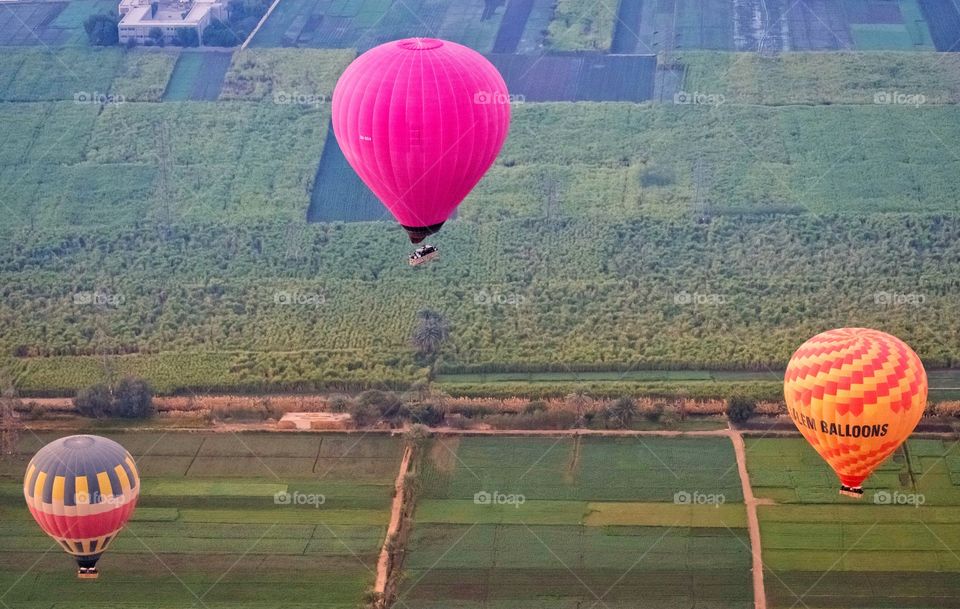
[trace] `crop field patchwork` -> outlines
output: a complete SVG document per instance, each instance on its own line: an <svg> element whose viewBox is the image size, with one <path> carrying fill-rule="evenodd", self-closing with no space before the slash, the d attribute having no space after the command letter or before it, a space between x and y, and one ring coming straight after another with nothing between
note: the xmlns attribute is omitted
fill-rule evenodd
<svg viewBox="0 0 960 609"><path fill-rule="evenodd" d="M434 36L465 44L482 52L489 52L493 47L504 11L502 2L455 0L451 2L438 2L431 0L398 1L394 0L282 0L252 42L252 47L296 46L322 48L356 48L361 51L394 39L415 36Z"/></svg>
<svg viewBox="0 0 960 609"><path fill-rule="evenodd" d="M18 127L11 135L13 141L21 141L23 145L4 149L17 158L6 159L0 181L13 204L7 210L8 216L47 223L128 223L145 218L183 219L211 214L243 217L242 207L253 216L303 218L329 118L328 108L270 104L224 103L215 105L196 102L152 104L123 103L106 105L57 102L45 104L20 104L0 108L3 123L15 116ZM165 183L159 181L159 158L166 156L170 167ZM47 204L38 208L31 202L42 199ZM158 132L159 125L166 124L166 135Z"/></svg>
<svg viewBox="0 0 960 609"><path fill-rule="evenodd" d="M960 592L957 576L960 566L955 550L960 544L960 526L955 518L960 500L960 469L952 452L955 445L942 440L912 439L865 482L866 495L860 502L838 496L836 477L802 439L747 439L747 463L756 496L775 500L777 505L759 506L768 599L771 607L794 607L799 603L811 607L856 607L866 609L886 607L953 607Z"/></svg>
<svg viewBox="0 0 960 609"><path fill-rule="evenodd" d="M177 58L177 51L155 50L124 50L112 48L98 48L84 49L66 47L55 49L4 49L0 54L0 101L31 101L64 100L94 104L115 99L126 101L159 101Z"/></svg>
<svg viewBox="0 0 960 609"><path fill-rule="evenodd" d="M536 438L436 438L429 446L423 469L423 494L406 558L400 602L420 608L530 607L545 608L587 606L595 602L626 609L689 606L695 602L728 609L752 607L749 571L749 543L732 447L726 439L685 440L653 438L608 439ZM684 492L723 496L726 502L718 506L683 501Z"/></svg>
<svg viewBox="0 0 960 609"><path fill-rule="evenodd" d="M452 437L434 437L424 449L414 527L406 551L398 604L422 609L573 608L596 602L623 609L700 606L745 609L753 606L746 516L732 447L727 438ZM103 574L97 586L76 586L70 561L41 533L22 506L22 475L31 454L57 436L49 433L23 435L15 455L0 460L0 581L10 608L53 609L65 606L181 607L200 598L213 609L232 607L316 607L338 609L354 608L370 584L386 526L402 446L399 439L361 434L179 433L133 432L108 435L129 449L139 465L143 484L137 514L100 563ZM915 438L869 481L863 502L837 497L835 479L801 438L747 438L747 467L757 496L776 503L759 506L768 603L774 609L794 607L879 609L892 606L949 609L960 594L956 512L960 497L960 461L951 442ZM311 504L295 498L321 498Z"/></svg>
<svg viewBox="0 0 960 609"><path fill-rule="evenodd" d="M960 56L952 54L901 52L805 53L784 53L768 57L753 53L728 53L724 54L691 51L675 54L675 61L683 65L685 74L683 90L689 93L700 92L723 96L724 104L788 105L793 104L831 104L872 105L887 92L895 91L907 95L923 95L923 105L955 104L960 101Z"/></svg>
<svg viewBox="0 0 960 609"><path fill-rule="evenodd" d="M76 585L71 561L44 536L22 504L22 475L29 456L54 435L25 435L15 458L0 459L0 584L6 592L3 603L11 607L186 607L200 602L212 608L241 607L297 607L308 606L329 609L354 609L370 585L389 516L393 480L400 462L401 446L398 440L345 435L130 433L113 436L132 452L140 468L143 486L135 518L99 563L103 574L97 585ZM304 461L303 468L285 468L278 463ZM243 478L223 477L223 472L234 467ZM250 458L262 461L261 471L247 465ZM323 497L313 503L301 502L297 497ZM372 468L364 464L383 461Z"/></svg>
<svg viewBox="0 0 960 609"><path fill-rule="evenodd" d="M116 2L109 0L71 0L64 2L17 2L0 4L0 46L42 46L47 47L72 46L84 46L88 43L83 28L83 21L92 14L116 11Z"/></svg>
<svg viewBox="0 0 960 609"><path fill-rule="evenodd" d="M934 50L935 42L930 30L945 30L937 33L936 49L941 50L952 26L950 2L931 1L938 8L921 10L919 0L813 0L797 3L786 0L712 0L705 2L690 0L656 0L649 2L621 2L620 7L620 24L614 39L614 47L620 52L657 52L665 50L681 51L697 49L753 51L882 50ZM935 12L948 19L948 25L937 24L928 17Z"/></svg>

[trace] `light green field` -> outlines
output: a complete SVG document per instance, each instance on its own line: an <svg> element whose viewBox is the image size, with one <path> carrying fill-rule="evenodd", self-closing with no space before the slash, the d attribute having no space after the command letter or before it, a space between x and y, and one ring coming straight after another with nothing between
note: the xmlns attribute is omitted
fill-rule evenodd
<svg viewBox="0 0 960 609"><path fill-rule="evenodd" d="M844 104L873 105L877 94L883 93L922 94L926 105L955 104L960 100L960 59L953 54L904 52L856 52L834 53L805 52L785 53L767 57L752 53L719 53L684 51L676 55L676 60L684 66L683 91L722 96L725 104L787 105Z"/></svg>
<svg viewBox="0 0 960 609"><path fill-rule="evenodd" d="M220 95L221 100L262 100L295 104L329 104L333 89L341 73L357 54L351 50L279 49L248 49L235 52Z"/></svg>
<svg viewBox="0 0 960 609"><path fill-rule="evenodd" d="M690 606L693 602L730 609L753 606L749 578L749 544L732 448L726 439L690 439L438 438L430 442L421 473L423 498L418 503L415 525L404 565L406 572L398 604L420 607L572 607L597 601L623 608ZM727 502L717 505L675 503L674 492L722 494ZM507 499L484 501L482 493Z"/></svg>
<svg viewBox="0 0 960 609"><path fill-rule="evenodd" d="M865 483L866 495L860 502L837 496L837 479L802 439L747 439L747 460L756 496L777 500L778 505L759 506L768 599L771 607L793 607L800 595L812 607L888 607L890 602L899 607L946 607L960 592L956 574L960 568L955 548L960 548L960 528L956 523L960 507L960 487L954 485L949 466L954 445L940 440L912 440ZM881 581L882 597L870 596L867 583Z"/></svg>
<svg viewBox="0 0 960 609"><path fill-rule="evenodd" d="M140 467L143 489L134 519L100 562L102 574L96 585L77 585L71 561L40 531L23 506L21 477L30 454L54 435L26 435L17 460L5 460L0 477L0 562L4 604L13 609L67 607L188 607L200 601L208 607L305 607L305 603L325 609L355 609L374 578L373 572L386 528L401 448L399 441L384 437L362 438L335 435L133 433L113 435L132 452ZM248 467L243 480L222 477L220 473L246 463L248 457L273 465L278 460L308 459L312 467L292 473L273 467L261 472ZM277 493L322 495L325 500L316 504L276 504ZM177 474L185 458L189 469ZM358 478L357 471L371 472ZM367 468L367 462L383 462Z"/></svg>
<svg viewBox="0 0 960 609"><path fill-rule="evenodd" d="M559 0L547 31L546 45L557 51L610 50L619 3L610 0L602 0L592 3L585 3L574 0Z"/></svg>

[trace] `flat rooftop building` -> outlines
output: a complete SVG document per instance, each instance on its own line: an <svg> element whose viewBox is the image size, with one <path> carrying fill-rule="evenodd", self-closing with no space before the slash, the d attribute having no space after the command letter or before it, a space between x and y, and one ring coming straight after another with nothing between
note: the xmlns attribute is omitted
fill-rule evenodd
<svg viewBox="0 0 960 609"><path fill-rule="evenodd" d="M118 9L121 19L119 25L119 41L124 44L132 41L138 44L144 44L151 40L150 33L155 27L160 30L166 43L171 43L179 29L193 29L200 40L206 27L215 19L226 20L227 9L225 0L143 0L121 0Z"/></svg>

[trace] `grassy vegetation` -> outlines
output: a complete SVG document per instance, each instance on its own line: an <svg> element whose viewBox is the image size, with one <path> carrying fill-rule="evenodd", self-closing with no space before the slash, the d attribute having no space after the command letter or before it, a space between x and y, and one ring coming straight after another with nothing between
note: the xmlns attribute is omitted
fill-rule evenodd
<svg viewBox="0 0 960 609"><path fill-rule="evenodd" d="M4 49L0 54L0 101L15 101L82 100L85 93L87 102L96 96L114 96L125 101L157 101L162 94L177 57L176 52L156 50L127 50L115 48L68 48L59 49ZM23 107L28 115L34 112L28 107Z"/></svg>
<svg viewBox="0 0 960 609"><path fill-rule="evenodd" d="M586 3L575 0L557 0L553 18L549 24L545 43L550 49L561 51L596 50L610 50L619 3L614 0L602 0Z"/></svg>
<svg viewBox="0 0 960 609"><path fill-rule="evenodd" d="M712 107L616 104L518 104L511 136L499 161L440 237L445 262L419 271L413 291L401 232L383 223L303 225L328 129L329 105L250 103L290 88L297 94L325 94L350 52L318 52L315 63L287 61L289 51L237 54L224 94L235 102L94 105L52 101L0 104L7 144L0 152L0 186L7 195L0 253L0 352L28 393L69 393L105 374L102 355L116 356L106 369L144 374L163 392L202 388L243 391L407 384L426 374L410 354L409 334L416 310L428 304L451 320L451 338L440 357L439 370L474 372L710 368L760 370L782 367L796 345L827 326L858 324L882 327L914 344L931 368L956 363L957 303L952 299L959 235L953 194L959 172L946 144L960 137L956 106ZM780 395L776 381L746 380L730 386L710 381L627 379L623 385L598 384L590 391L714 396L742 390L767 399ZM154 96L165 54L113 54L114 87ZM570 388L519 381L493 390L552 396ZM74 304L76 295L96 292L122 296L122 304L97 307ZM484 393L485 383L444 380L444 388L461 396ZM895 54L887 86L914 63ZM890 305L883 295L919 295L922 304ZM823 58L808 65L779 78L795 84ZM285 306L284 294L312 297L310 306ZM703 168L698 202L694 166ZM269 82L261 75L285 65Z"/></svg>
<svg viewBox="0 0 960 609"><path fill-rule="evenodd" d="M835 476L803 439L747 439L748 468L756 495L776 500L778 505L759 507L768 598L772 607L790 607L797 602L797 594L806 592L816 607L852 606L870 608L889 606L946 606L960 594L956 579L960 564L953 550L960 541L960 530L955 523L956 506L960 503L960 477L954 471L953 445L941 440L912 440L865 483L866 497L860 502L838 496ZM866 581L882 581L883 598L870 594Z"/></svg>
<svg viewBox="0 0 960 609"><path fill-rule="evenodd" d="M593 591L612 606L631 608L686 606L694 601L731 608L752 607L745 519L731 445L724 439L685 440L639 439L620 440L553 438L436 438L428 447L422 474L423 493L404 566L406 571L400 601L416 607L479 607L486 606L563 607L596 601ZM674 492L726 493L725 505L675 505ZM484 492L524 497L522 503L478 504L474 495ZM668 585L683 580L683 586Z"/></svg>
<svg viewBox="0 0 960 609"><path fill-rule="evenodd" d="M714 213L830 212L952 211L956 163L940 145L960 136L955 107L772 108L639 106L627 104L537 104L517 107L511 136L498 163L462 209L462 218L484 222L511 217L540 217L546 213L575 217L674 216L688 212L695 201L693 165L703 163L708 178L703 195ZM0 107L0 118L17 112L9 140L22 146L8 151L0 181L15 202L9 225L77 225L125 223L155 216L162 201L156 185L157 123L170 124L171 169L166 194L174 219L278 217L301 220L325 138L329 110L325 105L184 103L159 105L121 104L101 112L71 104L41 104ZM72 136L63 150L48 150L67 128Z"/></svg>
<svg viewBox="0 0 960 609"><path fill-rule="evenodd" d="M524 369L692 367L780 369L800 342L825 327L852 323L881 327L903 337L919 351L929 367L944 367L957 360L955 335L956 302L949 298L960 227L952 217L891 216L851 220L841 217L718 218L709 224L675 221L630 221L600 225L583 221L516 221L477 231L471 223L453 223L443 235L450 265L437 265L417 275L419 289L430 294L430 305L451 319L451 340L442 354L442 365L494 373L522 365ZM309 226L301 231L275 222L240 227L195 225L163 232L149 226L115 232L115 238L91 238L86 231L22 232L5 241L2 272L7 297L0 304L3 353L50 356L113 354L196 353L178 366L175 357L118 360L114 366L131 371L140 367L161 386L183 374L184 384L203 377L210 386L290 384L328 379L414 379L417 371L407 341L420 300L410 297L410 269L402 266L402 235L384 225ZM95 358L24 362L23 386L40 389L55 376L88 380L102 362ZM76 305L75 294L97 292L123 296L122 305ZM886 304L877 293L923 293L923 305ZM677 299L682 294L722 294L722 303L694 306ZM488 304L481 293L522 295L522 305ZM287 293L317 298L302 305L285 305ZM138 243L136 255L126 250L127 243ZM88 372L69 372L75 364Z"/></svg>
<svg viewBox="0 0 960 609"><path fill-rule="evenodd" d="M250 49L235 52L220 95L222 100L272 100L279 103L287 102L296 104L302 98L306 104L328 102L338 77L357 54L352 50Z"/></svg>
<svg viewBox="0 0 960 609"><path fill-rule="evenodd" d="M954 104L960 101L960 59L952 54L902 52L788 53L766 56L755 53L717 53L684 51L672 57L685 67L684 92L723 96L726 104L788 105L797 104L873 104L877 94L894 92L907 95L923 94L925 104Z"/></svg>
<svg viewBox="0 0 960 609"><path fill-rule="evenodd" d="M222 103L110 104L106 105L54 102L0 105L0 121L12 126L7 145L0 153L0 183L7 197L5 226L132 225L147 221L191 221L221 218L239 220L259 217L301 219L307 206L313 176L328 124L328 109L320 107L294 107L269 104ZM157 159L166 155L169 164L164 187ZM159 126L165 125L167 150L161 150Z"/></svg>
<svg viewBox="0 0 960 609"><path fill-rule="evenodd" d="M111 89L111 93L121 96L127 101L138 101L155 102L160 100L163 95L177 59L177 54L173 52L166 52L154 50L150 52L133 50L127 52L121 69L116 76Z"/></svg>
<svg viewBox="0 0 960 609"><path fill-rule="evenodd" d="M330 435L223 434L134 433L112 436L134 453L144 485L135 518L100 562L103 575L96 586L77 586L70 560L39 530L22 503L22 475L29 456L53 435L25 435L16 457L0 459L0 562L6 603L12 607L44 607L63 606L184 607L202 597L204 606L299 606L309 598L312 606L328 609L355 608L370 585L389 516L393 480L400 462L400 442L383 437L365 438ZM326 499L320 506L275 504L276 493L320 494ZM303 461L303 467L287 468L282 463ZM242 479L223 473L242 469ZM32 565L29 577L21 577L26 565ZM251 460L261 461L259 470Z"/></svg>
<svg viewBox="0 0 960 609"><path fill-rule="evenodd" d="M436 265L417 275L419 289L430 294L430 305L451 320L451 340L442 353L442 366L479 373L504 371L520 365L526 370L685 368L780 369L798 344L824 327L846 324L876 325L901 336L918 350L931 369L955 362L956 306L950 298L960 227L953 217L890 216L852 220L842 217L716 218L710 224L653 220L599 224L573 220L505 222L479 230L468 222L455 222L443 233L449 265ZM111 363L118 370L143 373L160 387L191 386L267 388L345 380L374 382L417 378L407 338L422 300L410 297L410 270L400 263L405 249L399 232L379 223L291 228L285 221L242 225L195 225L162 231L150 226L115 231L113 238L93 238L85 231L20 231L1 244L6 298L0 304L3 353L31 356L92 356L99 353L130 354ZM20 385L31 390L62 389L102 373L102 358L19 359ZM122 303L103 306L76 304L76 294L122 295ZM877 294L914 293L925 295L922 305L887 303ZM677 297L683 294L722 294L722 302L694 306ZM518 295L517 305L490 304L490 294ZM635 380L631 383L674 391L676 382ZM315 298L302 304L284 304L293 295ZM714 382L686 383L690 392ZM765 389L778 393L776 380Z"/></svg>

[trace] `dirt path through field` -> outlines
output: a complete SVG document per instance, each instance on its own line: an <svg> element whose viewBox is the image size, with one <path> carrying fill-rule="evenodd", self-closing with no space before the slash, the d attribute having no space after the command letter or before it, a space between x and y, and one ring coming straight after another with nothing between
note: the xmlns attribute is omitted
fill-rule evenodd
<svg viewBox="0 0 960 609"><path fill-rule="evenodd" d="M754 496L746 465L746 451L742 435L739 430L729 429L728 433L734 446L739 474L742 486L745 506L747 511L748 528L752 553L752 573L755 603L755 609L766 609L766 603L760 530L757 512L758 499Z"/></svg>
<svg viewBox="0 0 960 609"><path fill-rule="evenodd" d="M400 528L404 504L404 482L406 474L409 470L411 458L413 453L411 447L407 446L404 451L402 460L395 484L395 495L393 499L389 524L382 549L379 557L374 591L383 595L386 589L390 568L390 545Z"/></svg>
<svg viewBox="0 0 960 609"><path fill-rule="evenodd" d="M279 3L280 0L273 0L269 8L242 44L240 48L241 51L247 49L254 37L259 31L264 24L271 15L274 10Z"/></svg>

